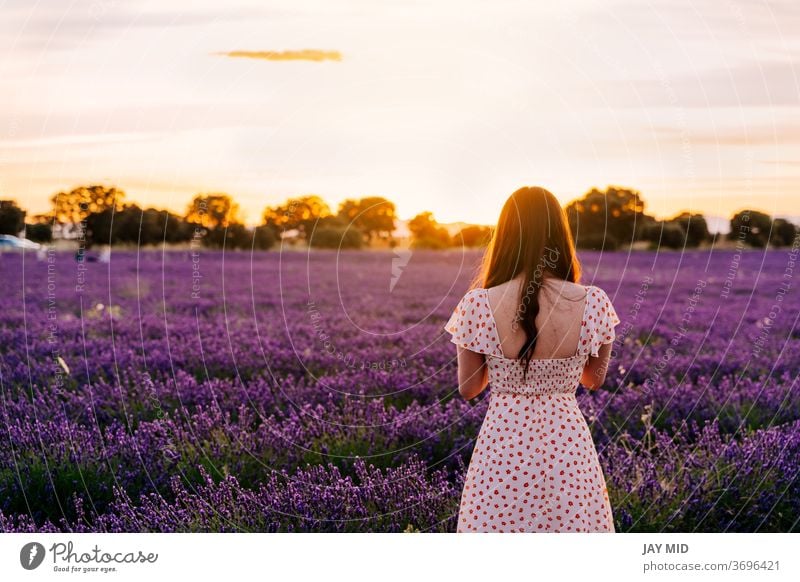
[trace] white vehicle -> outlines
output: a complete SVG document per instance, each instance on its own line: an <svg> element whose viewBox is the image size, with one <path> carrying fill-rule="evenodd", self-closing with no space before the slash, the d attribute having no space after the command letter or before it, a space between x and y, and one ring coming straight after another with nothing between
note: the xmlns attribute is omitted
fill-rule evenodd
<svg viewBox="0 0 800 582"><path fill-rule="evenodd" d="M0 251L8 249L14 250L19 249L37 250L40 249L41 245L32 241L11 235L0 235Z"/></svg>

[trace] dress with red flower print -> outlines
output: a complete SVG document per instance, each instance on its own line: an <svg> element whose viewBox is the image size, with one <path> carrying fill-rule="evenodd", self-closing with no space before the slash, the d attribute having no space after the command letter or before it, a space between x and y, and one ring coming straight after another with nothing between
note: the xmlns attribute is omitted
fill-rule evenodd
<svg viewBox="0 0 800 582"><path fill-rule="evenodd" d="M451 341L464 348L485 355L489 374L490 398L487 413L477 438L466 476L460 504L457 532L614 532L614 524L605 481L591 434L576 399L576 391L589 355L597 356L600 346L615 341L614 328L620 321L606 293L596 286L588 286L577 350L572 357L532 360L525 380L523 361L504 357L486 289L474 288L462 298L445 327L452 336Z"/></svg>

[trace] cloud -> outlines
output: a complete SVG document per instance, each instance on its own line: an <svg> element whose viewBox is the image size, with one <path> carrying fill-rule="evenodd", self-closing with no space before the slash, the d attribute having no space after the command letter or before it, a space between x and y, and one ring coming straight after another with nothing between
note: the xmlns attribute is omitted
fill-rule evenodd
<svg viewBox="0 0 800 582"><path fill-rule="evenodd" d="M606 96L611 107L639 108L696 109L729 108L735 110L748 107L795 107L800 105L800 60L765 60L739 63L728 67L719 67L696 71L690 74L681 74L656 78L631 78L626 81L614 80L604 80L598 85Z"/></svg>
<svg viewBox="0 0 800 582"><path fill-rule="evenodd" d="M160 31L218 26L228 23L238 25L264 19L276 19L284 16L287 12L255 6L238 6L234 9L230 6L208 9L197 7L190 11L182 8L129 6L116 0L75 0L69 4L53 2L45 9L32 10L27 0L7 0L3 5L3 18L0 22L0 38L7 34L14 43L8 47L16 53L21 49L33 52L38 60L44 51L68 50L83 46L92 41L112 41L116 44L121 36L141 29L154 34Z"/></svg>
<svg viewBox="0 0 800 582"><path fill-rule="evenodd" d="M780 146L791 145L800 143L800 124L777 120L771 124L749 124L733 128L724 128L719 130L699 129L692 129L687 131L679 127L655 127L654 132L655 137L661 142L683 143L684 139L694 146L706 145L715 146Z"/></svg>
<svg viewBox="0 0 800 582"><path fill-rule="evenodd" d="M337 51L329 51L310 49L304 49L302 50L276 51L243 51L241 50L217 53L219 55L236 58L244 58L259 59L275 61L294 61L294 60L319 62L328 60L337 61L341 61L342 57L341 53Z"/></svg>

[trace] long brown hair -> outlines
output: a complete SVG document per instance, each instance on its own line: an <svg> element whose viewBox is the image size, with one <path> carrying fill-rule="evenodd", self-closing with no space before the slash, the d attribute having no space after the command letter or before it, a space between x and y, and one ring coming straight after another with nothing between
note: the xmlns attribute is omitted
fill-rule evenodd
<svg viewBox="0 0 800 582"><path fill-rule="evenodd" d="M541 187L523 187L514 192L504 205L490 243L485 254L481 270L472 287L488 288L496 286L523 274L516 320L525 332L526 340L518 355L525 363L526 375L535 347L538 334L535 321L540 309L538 297L545 273L560 279L577 283L580 277L580 265L575 252L574 244L565 213L553 194Z"/></svg>

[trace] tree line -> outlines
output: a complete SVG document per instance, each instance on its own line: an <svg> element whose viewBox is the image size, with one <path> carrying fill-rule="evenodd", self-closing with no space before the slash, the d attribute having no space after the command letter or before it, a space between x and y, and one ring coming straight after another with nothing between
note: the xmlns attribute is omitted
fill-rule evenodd
<svg viewBox="0 0 800 582"><path fill-rule="evenodd" d="M579 199L568 204L565 209L572 233L579 248L599 250L617 250L642 241L650 248L693 248L705 243L713 243L721 235L710 232L705 217L698 213L682 212L667 220L658 220L645 212L645 204L640 193L632 189L610 186L604 191L592 189ZM740 240L742 244L757 247L775 246L779 247L792 245L798 235L798 227L790 221L780 218L773 218L765 213L751 209L743 209L730 218L730 230L726 237L730 240Z"/></svg>
<svg viewBox="0 0 800 582"><path fill-rule="evenodd" d="M0 234L21 235L35 242L49 243L56 239L80 240L87 246L128 244L141 246L146 245L195 243L214 248L269 250L282 238L292 243L304 241L323 248L360 248L380 240L391 241L397 218L394 204L381 197L343 200L335 213L318 195L304 196L287 200L285 204L265 207L262 217L262 223L254 228L245 226L238 205L230 195L222 193L198 194L189 203L183 216L157 208L144 208L127 200L125 192L115 187L92 185L58 193L51 198L51 212L31 217L14 200L0 200Z"/></svg>
<svg viewBox="0 0 800 582"><path fill-rule="evenodd" d="M127 200L124 190L93 184L58 193L51 198L51 212L31 217L12 200L0 200L0 234L21 235L35 242L50 243L54 238L82 240L86 246L111 245L201 244L211 248L270 249L280 241L290 244L304 244L312 247L357 249L367 246L395 246L396 206L388 199L376 196L344 200L334 211L320 196L310 195L291 198L282 204L265 207L258 227L244 226L239 207L230 195L223 193L198 194L192 199L183 215L156 208L144 208ZM645 212L645 204L640 193L633 189L610 186L603 190L593 189L564 208L578 249L615 250L640 242L651 248L690 248L713 242L718 235L710 233L705 216L685 211L667 220L658 220ZM746 208L731 217L728 238L755 247L793 245L799 229L792 222ZM437 222L432 213L422 212L407 222L412 247L434 249L486 246L493 231L489 226L467 225L454 234Z"/></svg>

